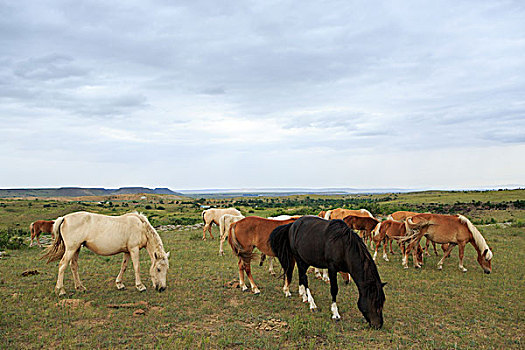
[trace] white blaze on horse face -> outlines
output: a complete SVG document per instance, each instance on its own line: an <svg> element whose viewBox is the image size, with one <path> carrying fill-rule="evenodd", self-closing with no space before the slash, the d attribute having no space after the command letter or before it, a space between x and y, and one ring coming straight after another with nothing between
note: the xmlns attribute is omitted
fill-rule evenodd
<svg viewBox="0 0 525 350"><path fill-rule="evenodd" d="M341 317L338 312L338 308L335 302L333 302L331 306L331 310L333 314L332 317L332 319L339 320Z"/></svg>

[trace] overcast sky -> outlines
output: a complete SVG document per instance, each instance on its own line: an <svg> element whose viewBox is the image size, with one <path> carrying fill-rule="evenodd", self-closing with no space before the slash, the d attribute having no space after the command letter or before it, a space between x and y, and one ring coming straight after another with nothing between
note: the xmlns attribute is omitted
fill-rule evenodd
<svg viewBox="0 0 525 350"><path fill-rule="evenodd" d="M131 186L166 187L173 189L279 187L432 188L453 189L525 183L525 3L521 1L217 1L0 1L0 188L69 186L112 187Z"/></svg>

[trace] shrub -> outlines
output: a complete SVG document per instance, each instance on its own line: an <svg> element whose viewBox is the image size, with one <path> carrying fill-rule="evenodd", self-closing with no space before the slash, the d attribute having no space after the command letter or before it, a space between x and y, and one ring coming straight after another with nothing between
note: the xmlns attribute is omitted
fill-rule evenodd
<svg viewBox="0 0 525 350"><path fill-rule="evenodd" d="M8 228L7 230L0 230L0 249L19 249L25 247L24 239L23 237L27 236L27 232L22 229L12 229Z"/></svg>

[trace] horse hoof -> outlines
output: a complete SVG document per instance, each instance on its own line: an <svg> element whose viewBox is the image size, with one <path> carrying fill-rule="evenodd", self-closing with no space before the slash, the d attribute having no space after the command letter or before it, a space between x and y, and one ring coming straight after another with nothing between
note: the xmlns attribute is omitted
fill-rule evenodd
<svg viewBox="0 0 525 350"><path fill-rule="evenodd" d="M316 308L310 308L310 311L313 313L317 313L318 311L318 309Z"/></svg>
<svg viewBox="0 0 525 350"><path fill-rule="evenodd" d="M84 286L80 286L75 288L77 292L83 293L87 291L87 290Z"/></svg>
<svg viewBox="0 0 525 350"><path fill-rule="evenodd" d="M59 297L65 296L66 294L66 292L64 288L62 288L58 290L56 288L55 293L58 294Z"/></svg>
<svg viewBox="0 0 525 350"><path fill-rule="evenodd" d="M332 317L332 319L334 322L338 322L342 319L339 317L334 317L336 318Z"/></svg>
<svg viewBox="0 0 525 350"><path fill-rule="evenodd" d="M117 283L116 286L118 290L123 290L125 289L125 285L122 283Z"/></svg>

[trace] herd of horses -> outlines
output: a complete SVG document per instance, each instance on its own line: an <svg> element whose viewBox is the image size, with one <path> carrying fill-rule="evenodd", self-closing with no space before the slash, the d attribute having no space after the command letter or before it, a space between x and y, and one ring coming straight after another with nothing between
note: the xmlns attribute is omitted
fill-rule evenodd
<svg viewBox="0 0 525 350"><path fill-rule="evenodd" d="M227 238L234 254L238 258L239 286L244 291L249 290L243 277L246 272L253 293L260 294L251 272L251 262L255 255L255 247L261 252L261 265L266 256L270 261L270 273L274 274L272 257L277 257L283 269L284 284L283 291L286 297L291 297L290 286L294 269L297 264L299 276L299 295L312 311L318 309L308 285L307 271L311 267L316 268L316 275L329 282L332 299L331 311L333 320L340 320L336 299L338 293L337 274L341 274L346 284L352 278L359 292L358 308L371 327L381 328L383 324L384 286L375 263L378 249L383 244L383 258L388 262L387 245L392 252L392 242L397 241L403 255L403 267L408 268L409 255L412 251L414 267L420 268L422 264L423 250L420 244L421 237L427 237L426 254L429 242L433 242L436 255L435 244L441 244L444 254L437 267L441 270L444 260L455 246L459 246L459 269L464 272L463 259L465 245L471 242L478 254L478 261L486 274L491 272L492 252L481 234L465 216L407 212L394 212L384 221L375 218L368 210L350 210L341 208L320 212L318 216L282 216L270 218L251 216L245 217L235 208L213 208L203 211L203 241L207 231L212 239L212 224L218 225L220 232L219 254L224 256L223 243ZM35 237L39 245L39 232L49 232L55 239L42 256L50 262L60 260L55 291L60 295L66 294L63 282L65 269L70 265L76 290L85 290L78 275L78 257L82 245L100 255L108 256L120 253L124 254L120 271L115 281L117 289L123 289L122 277L130 257L135 271L135 286L140 292L146 289L140 278L139 263L139 250L145 247L151 259L150 276L154 288L160 292L165 291L170 252L165 251L161 238L145 215L135 212L115 217L86 212L75 212L51 221L37 221L31 225L31 245ZM375 250L373 257L366 247L369 241Z"/></svg>

